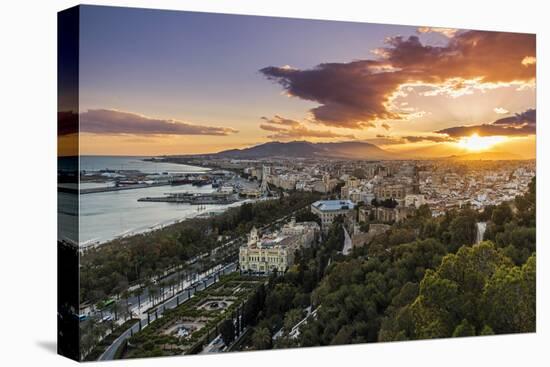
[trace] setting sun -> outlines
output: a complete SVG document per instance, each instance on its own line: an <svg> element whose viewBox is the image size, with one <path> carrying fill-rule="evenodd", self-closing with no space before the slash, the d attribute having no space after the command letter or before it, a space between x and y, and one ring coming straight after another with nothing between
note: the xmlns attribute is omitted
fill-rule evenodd
<svg viewBox="0 0 550 367"><path fill-rule="evenodd" d="M506 137L502 136L479 136L478 134L474 134L468 137L464 137L459 140L457 144L461 147L467 149L471 151L479 151L488 149L499 143L506 141Z"/></svg>

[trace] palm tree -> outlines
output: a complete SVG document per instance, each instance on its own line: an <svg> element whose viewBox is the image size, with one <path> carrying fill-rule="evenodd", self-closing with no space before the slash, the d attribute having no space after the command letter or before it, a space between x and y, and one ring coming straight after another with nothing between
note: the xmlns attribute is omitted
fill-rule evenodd
<svg viewBox="0 0 550 367"><path fill-rule="evenodd" d="M160 291L161 302L165 300L166 296L165 291L166 289L169 285L169 281L165 280L159 283Z"/></svg>
<svg viewBox="0 0 550 367"><path fill-rule="evenodd" d="M96 342L102 339L106 332L108 327L106 323L99 323L95 322L93 323L91 331L93 339Z"/></svg>
<svg viewBox="0 0 550 367"><path fill-rule="evenodd" d="M111 333L114 332L115 322L112 318L111 320L108 320L105 324L105 326L110 328L111 329Z"/></svg>
<svg viewBox="0 0 550 367"><path fill-rule="evenodd" d="M138 313L140 313L141 305L141 296L144 288L140 287L138 289L134 291L134 295L137 296L138 302Z"/></svg>
<svg viewBox="0 0 550 367"><path fill-rule="evenodd" d="M254 348L258 350L266 349L270 349L272 344L272 337L270 332L267 328L263 327L264 328L259 328L255 330L252 336L252 340Z"/></svg>
<svg viewBox="0 0 550 367"><path fill-rule="evenodd" d="M118 304L119 315L123 320L127 320L128 316L130 313L128 301L128 298L124 299L126 300L121 299Z"/></svg>
<svg viewBox="0 0 550 367"><path fill-rule="evenodd" d="M126 316L130 314L129 303L128 298L129 300L130 294L127 289L122 293L121 297L124 299L125 299L126 312Z"/></svg>
<svg viewBox="0 0 550 367"><path fill-rule="evenodd" d="M155 303L155 302L159 293L159 287L156 285L153 285L148 288L149 293L151 299L152 297L152 303L154 307Z"/></svg>
<svg viewBox="0 0 550 367"><path fill-rule="evenodd" d="M90 352L95 345L97 340L97 336L95 334L95 329L97 325L97 321L93 318L91 318L80 325L81 335L80 333L81 355L82 360Z"/></svg>
<svg viewBox="0 0 550 367"><path fill-rule="evenodd" d="M112 303L111 310L114 314L114 320L117 320L118 318L118 311L120 310L120 306L119 302L116 301Z"/></svg>

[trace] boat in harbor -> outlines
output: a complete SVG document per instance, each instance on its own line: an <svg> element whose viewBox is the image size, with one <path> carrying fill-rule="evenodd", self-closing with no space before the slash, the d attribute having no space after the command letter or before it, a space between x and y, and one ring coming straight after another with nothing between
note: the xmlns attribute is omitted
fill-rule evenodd
<svg viewBox="0 0 550 367"><path fill-rule="evenodd" d="M146 197L138 199L139 202L156 202L179 203L185 203L193 205L199 205L216 204L218 205L231 204L240 200L233 194L218 192L213 193L176 193L170 194L160 197Z"/></svg>
<svg viewBox="0 0 550 367"><path fill-rule="evenodd" d="M194 186L196 186L200 187L208 185L212 183L212 181L208 179L199 179L192 182L193 187Z"/></svg>
<svg viewBox="0 0 550 367"><path fill-rule="evenodd" d="M175 178L170 181L170 185L175 186L181 185L192 184L194 181L186 177L184 178Z"/></svg>

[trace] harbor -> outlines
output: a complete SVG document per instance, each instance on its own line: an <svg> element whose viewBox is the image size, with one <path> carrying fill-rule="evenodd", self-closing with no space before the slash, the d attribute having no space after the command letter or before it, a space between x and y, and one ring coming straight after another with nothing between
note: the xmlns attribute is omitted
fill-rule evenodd
<svg viewBox="0 0 550 367"><path fill-rule="evenodd" d="M180 221L199 216L206 216L221 212L228 208L240 205L248 200L258 198L259 186L258 182L245 179L230 171L208 169L182 164L143 161L143 157L86 157L80 168L80 232L78 240L81 247L94 247L114 239L151 231ZM72 195L78 193L78 188L68 185L58 188L61 201L71 201Z"/></svg>
<svg viewBox="0 0 550 367"><path fill-rule="evenodd" d="M189 178L177 178L166 181L152 181L147 182L135 181L115 181L114 185L88 188L80 188L80 195L106 192L128 190L164 186L174 186L187 185L191 184L193 186L200 187L210 185L216 188L216 181L208 179L202 178L193 179Z"/></svg>
<svg viewBox="0 0 550 367"><path fill-rule="evenodd" d="M170 194L160 197L144 197L137 200L141 202L155 202L178 203L182 203L196 205L216 204L223 205L235 203L239 200L235 194L216 192L211 193L206 193L202 194L192 193L176 193Z"/></svg>

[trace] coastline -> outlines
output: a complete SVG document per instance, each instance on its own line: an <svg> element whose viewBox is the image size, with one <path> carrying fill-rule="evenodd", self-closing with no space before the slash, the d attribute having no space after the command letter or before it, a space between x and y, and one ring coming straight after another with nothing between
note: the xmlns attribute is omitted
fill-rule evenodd
<svg viewBox="0 0 550 367"><path fill-rule="evenodd" d="M223 213L232 208L238 207L246 203L254 203L260 201L264 201L267 199L245 199L228 205L221 209L219 208L201 211L187 217L157 223L151 226L132 229L125 231L118 235L110 239L103 241L99 241L89 240L79 244L79 250L82 252L96 248L98 248L111 242L130 238L137 235L141 235L149 233L176 225L186 221L203 217L212 217Z"/></svg>
<svg viewBox="0 0 550 367"><path fill-rule="evenodd" d="M167 163L172 164L185 165L193 167L197 167L209 170L216 170L223 169L214 165L205 164L204 161L210 161L210 158L207 158L207 155L198 155L196 156L181 157L175 156L169 156L155 157L143 159L143 161L157 163ZM225 170L231 171L231 169L223 168ZM199 162L200 158L204 159Z"/></svg>
<svg viewBox="0 0 550 367"><path fill-rule="evenodd" d="M136 201L141 195L141 190L145 190L142 196L153 195L159 195L165 191L172 191L177 188L164 184L145 186L135 193L131 189L110 190L103 192L102 187L107 186L114 186L114 177L106 177L100 182L81 182L90 192L84 197L80 197L81 207L85 214L80 224L81 228L88 228L78 246L80 250L95 248L106 244L112 241L150 232L193 218L212 215L226 209L219 206L205 206L204 210L196 211L192 208L178 207L168 207L161 209L152 206L144 212L137 214L141 220L122 220L120 227L112 226L104 232L103 228L88 227L92 216L109 214L114 200L118 202L117 206L123 205L127 211L140 206ZM152 160L150 156L137 157L133 156L86 156L87 162L81 169L88 171L92 170L117 171L130 169L140 175L185 174L197 174L209 172L211 168L194 165L194 166L161 161L158 157ZM101 218L99 223L104 222L108 225L119 221L115 218ZM178 190L187 189L193 192L203 190L193 187L177 186ZM119 215L124 218L125 214L123 210ZM232 207L241 204L233 203ZM97 187L99 192L93 192ZM93 158L98 158L97 163Z"/></svg>

